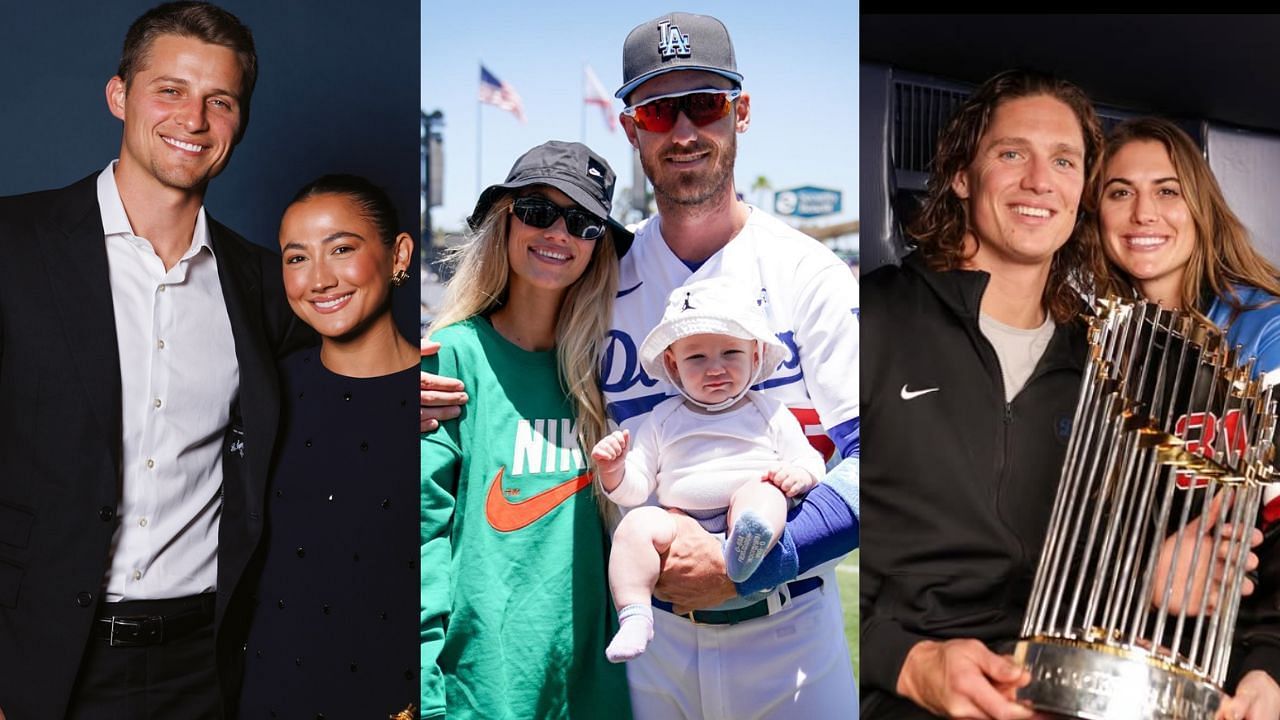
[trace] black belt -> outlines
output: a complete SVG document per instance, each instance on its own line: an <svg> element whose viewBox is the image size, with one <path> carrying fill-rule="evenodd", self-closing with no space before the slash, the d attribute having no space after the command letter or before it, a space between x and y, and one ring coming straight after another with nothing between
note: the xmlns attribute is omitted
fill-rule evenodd
<svg viewBox="0 0 1280 720"><path fill-rule="evenodd" d="M181 638L204 628L212 626L214 618L214 592L176 599L131 601L103 604L93 626L94 635L105 640L113 647L130 647L154 645Z"/></svg>
<svg viewBox="0 0 1280 720"><path fill-rule="evenodd" d="M768 598L748 606L726 610L697 610L677 616L686 618L697 624L735 624L770 614ZM794 581L786 584L790 598L794 599L822 586L823 582L821 577L816 576ZM672 613L672 604L654 598L653 607ZM787 594L780 596L781 603L779 609L787 602Z"/></svg>

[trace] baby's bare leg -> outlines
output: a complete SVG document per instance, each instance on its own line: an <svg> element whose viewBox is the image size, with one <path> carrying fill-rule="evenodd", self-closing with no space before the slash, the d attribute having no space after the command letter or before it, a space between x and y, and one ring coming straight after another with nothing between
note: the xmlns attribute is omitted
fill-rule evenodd
<svg viewBox="0 0 1280 720"><path fill-rule="evenodd" d="M729 532L725 547L726 575L736 583L748 579L781 536L785 524L788 502L785 494L776 486L765 480L747 482L735 492L730 501L728 516Z"/></svg>
<svg viewBox="0 0 1280 720"><path fill-rule="evenodd" d="M642 507L631 511L623 519L614 533L609 563L609 584L619 616L620 627L605 652L611 662L622 662L633 658L644 652L653 633L652 611L650 599L661 569L661 554L668 549L675 536L675 524L664 509L657 507Z"/></svg>

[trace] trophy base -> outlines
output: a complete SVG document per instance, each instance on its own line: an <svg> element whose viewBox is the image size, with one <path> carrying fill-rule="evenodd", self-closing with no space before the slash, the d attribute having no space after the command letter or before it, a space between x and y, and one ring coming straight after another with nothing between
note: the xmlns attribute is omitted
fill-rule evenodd
<svg viewBox="0 0 1280 720"><path fill-rule="evenodd" d="M1050 716L1091 720L1212 720L1222 701L1221 691L1215 686L1188 673L1152 664L1143 657L1128 656L1113 648L1095 649L1081 642L1048 638L1020 640L1015 649L1015 661L1028 668L1031 674L1031 683L1017 692L1017 699L1029 702L1037 710Z"/></svg>

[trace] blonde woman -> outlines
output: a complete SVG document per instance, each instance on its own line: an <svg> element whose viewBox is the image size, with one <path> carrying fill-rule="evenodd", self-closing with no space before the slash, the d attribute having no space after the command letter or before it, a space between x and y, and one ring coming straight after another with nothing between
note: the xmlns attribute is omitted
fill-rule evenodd
<svg viewBox="0 0 1280 720"><path fill-rule="evenodd" d="M606 536L582 448L590 448L608 432L596 371L617 285L618 249L628 245L632 235L609 218L615 175L606 162L582 144L552 141L529 150L515 163L505 182L484 190L470 219L472 240L457 253L457 268L431 336L444 345L437 356L423 359L423 370L463 380L470 396L460 415L422 438L422 710L424 718L597 718L604 707L619 720L630 718L625 670L606 661L603 649L616 627L606 589Z"/></svg>

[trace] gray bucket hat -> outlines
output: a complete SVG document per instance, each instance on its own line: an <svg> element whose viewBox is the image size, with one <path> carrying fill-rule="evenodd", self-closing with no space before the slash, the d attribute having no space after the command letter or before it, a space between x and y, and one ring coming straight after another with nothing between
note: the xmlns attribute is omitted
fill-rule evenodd
<svg viewBox="0 0 1280 720"><path fill-rule="evenodd" d="M718 74L732 80L740 88L743 77L737 70L735 54L728 31L721 21L710 16L679 12L673 12L641 24L633 29L624 42L623 59L624 83L615 94L616 98L623 99L639 85L656 76L676 70L701 70Z"/></svg>
<svg viewBox="0 0 1280 720"><path fill-rule="evenodd" d="M504 183L491 185L482 192L468 221L472 230L477 230L492 206L502 195L516 189L536 185L546 185L561 191L583 209L607 221L619 256L625 254L633 239L633 234L609 216L616 177L614 172L606 161L585 145L575 142L549 141L527 151L516 160Z"/></svg>

